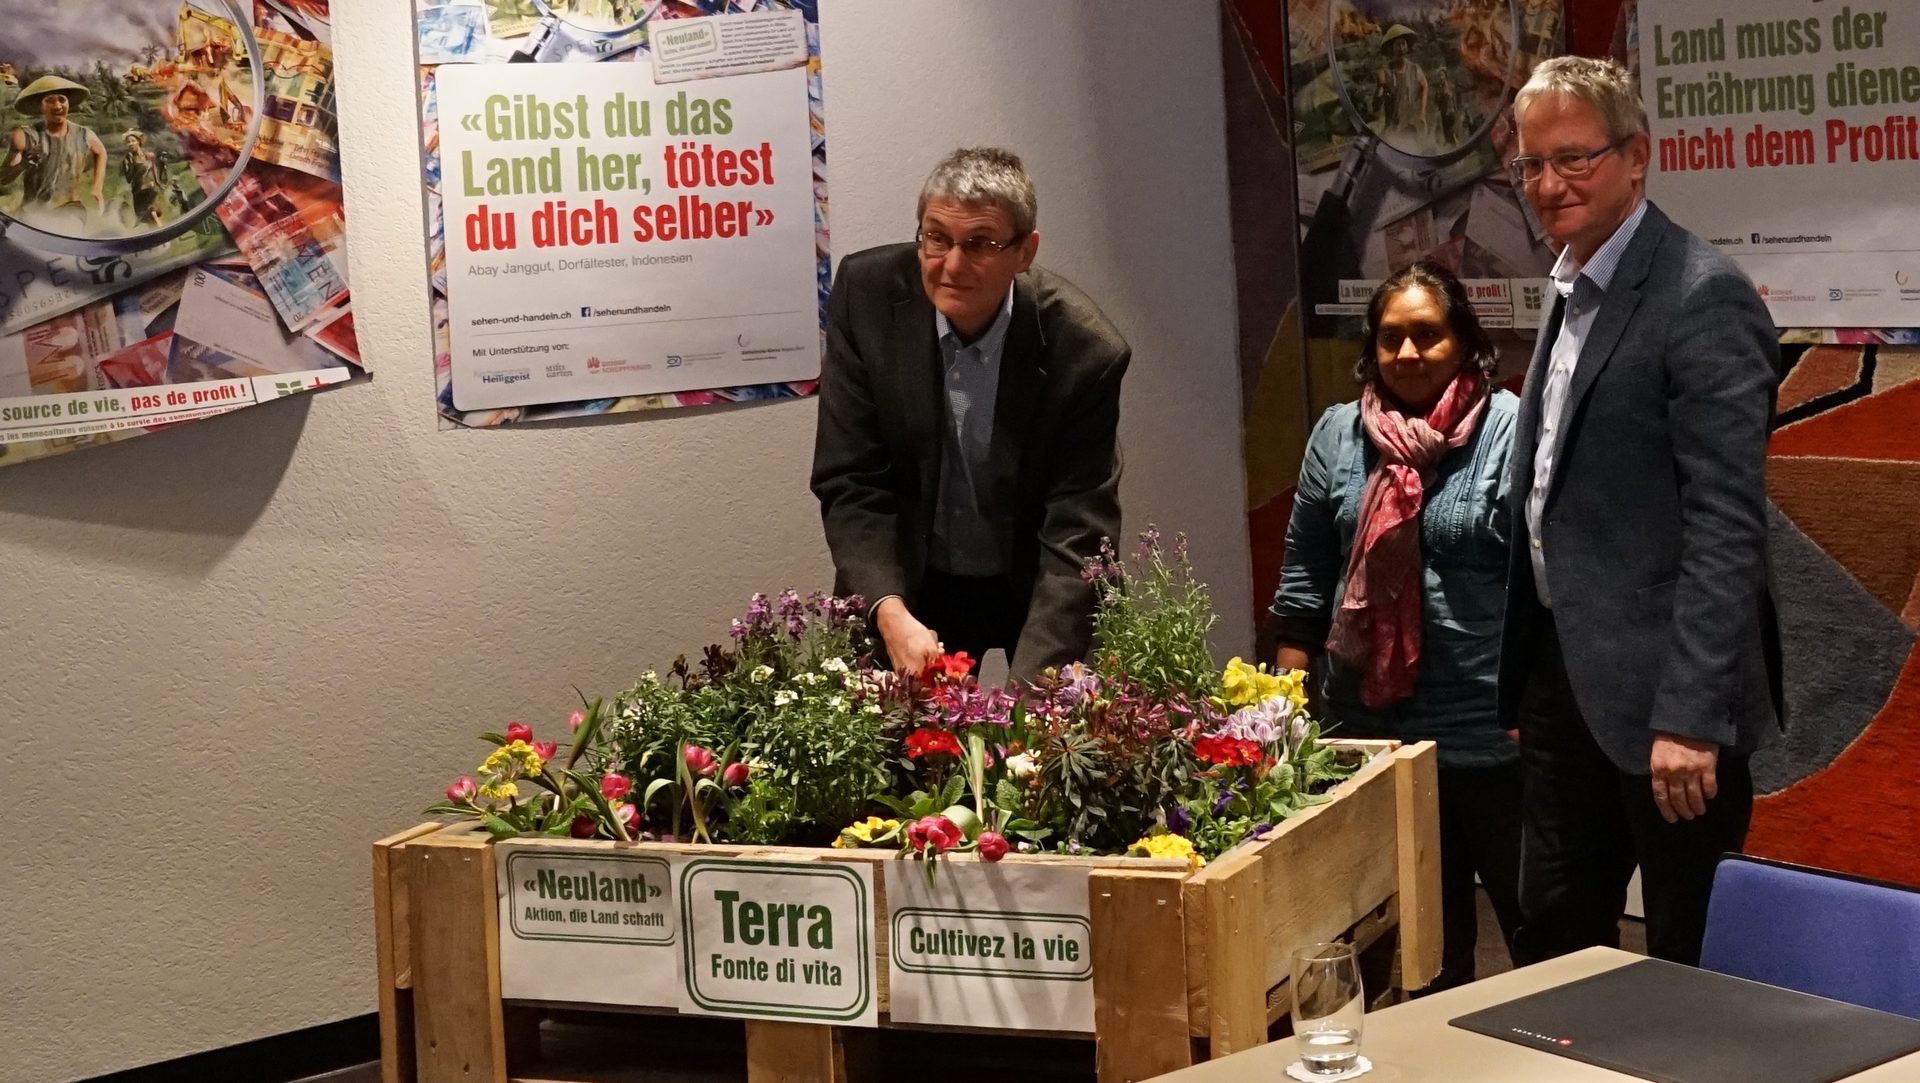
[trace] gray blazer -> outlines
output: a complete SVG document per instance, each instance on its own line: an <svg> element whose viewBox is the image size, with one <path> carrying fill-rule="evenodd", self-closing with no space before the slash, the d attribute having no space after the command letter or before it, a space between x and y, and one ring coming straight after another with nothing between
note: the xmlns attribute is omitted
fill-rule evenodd
<svg viewBox="0 0 1920 1083"><path fill-rule="evenodd" d="M1121 386L1131 355L1126 341L1086 295L1064 279L1036 266L1017 277L997 393L990 458L1007 519L995 524L1014 590L1025 602L1023 623L1009 667L1021 679L1084 657L1091 644L1094 591L1080 576L1083 562L1120 531L1118 427ZM841 262L829 299L828 351L822 380L811 482L836 570L836 594L860 594L870 601L898 594L914 609L920 594L936 505L945 410L933 308L921 285L915 245L904 243L852 253Z"/></svg>
<svg viewBox="0 0 1920 1083"><path fill-rule="evenodd" d="M1563 442L1542 514L1543 547L1554 618L1573 695L1596 741L1620 771L1647 775L1655 731L1704 740L1743 755L1760 747L1783 719L1778 630L1771 597L1766 515L1765 458L1781 365L1776 330L1757 291L1727 258L1650 205L1611 280L1575 368L1563 419ZM1501 723L1515 729L1529 674L1536 597L1524 511L1533 476L1547 361L1562 318L1557 295L1526 375L1512 458L1512 531L1499 693Z"/></svg>

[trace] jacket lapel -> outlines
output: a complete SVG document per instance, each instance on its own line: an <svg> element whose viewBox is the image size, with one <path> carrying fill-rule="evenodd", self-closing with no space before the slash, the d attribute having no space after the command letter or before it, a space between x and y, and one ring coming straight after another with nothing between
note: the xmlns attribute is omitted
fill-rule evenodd
<svg viewBox="0 0 1920 1083"><path fill-rule="evenodd" d="M890 355L897 375L902 430L911 436L919 465L923 506L929 516L938 498L939 474L943 452L943 397L941 356L935 330L934 311L916 279L908 281L905 296L894 305Z"/></svg>
<svg viewBox="0 0 1920 1083"><path fill-rule="evenodd" d="M1030 274L1023 274L1015 280L1013 307L1001 357L991 449L992 471L996 490L1004 506L1010 506L1016 498L1016 485L1027 437L1046 374L1041 362L1045 354L1045 343L1039 320L1036 291Z"/></svg>
<svg viewBox="0 0 1920 1083"><path fill-rule="evenodd" d="M1650 203L1603 296L1600 308L1585 340L1571 382L1563 414L1568 428L1567 439L1571 441L1584 402L1601 372L1609 362L1641 299L1641 288L1650 272L1653 255L1666 231L1669 221Z"/></svg>
<svg viewBox="0 0 1920 1083"><path fill-rule="evenodd" d="M1522 502L1531 486L1531 478L1536 450L1546 373L1553 345L1559 334L1564 320L1565 304L1558 292L1549 285L1550 308L1537 336L1532 356L1522 384L1520 405L1517 413L1512 468L1511 492Z"/></svg>

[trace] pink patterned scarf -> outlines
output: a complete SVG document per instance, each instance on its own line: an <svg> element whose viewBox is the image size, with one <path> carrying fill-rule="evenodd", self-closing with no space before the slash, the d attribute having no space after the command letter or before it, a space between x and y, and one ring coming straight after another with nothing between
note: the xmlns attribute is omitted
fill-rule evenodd
<svg viewBox="0 0 1920 1083"><path fill-rule="evenodd" d="M1488 401L1487 382L1474 368L1463 368L1424 419L1385 405L1372 382L1362 390L1361 417L1365 432L1380 453L1380 462L1369 477L1362 495L1354 544L1347 567L1342 602L1333 620L1326 647L1338 658L1361 673L1360 698L1367 707L1380 709L1407 697L1413 691L1421 649L1423 578L1420 525L1426 487L1445 452L1470 442Z"/></svg>

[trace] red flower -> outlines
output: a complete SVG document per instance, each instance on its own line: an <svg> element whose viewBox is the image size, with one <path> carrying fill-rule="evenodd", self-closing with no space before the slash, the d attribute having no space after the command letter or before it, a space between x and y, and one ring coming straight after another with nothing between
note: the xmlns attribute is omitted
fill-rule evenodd
<svg viewBox="0 0 1920 1083"><path fill-rule="evenodd" d="M557 753L557 743L552 741L531 742L531 747L535 754L544 762L551 761Z"/></svg>
<svg viewBox="0 0 1920 1083"><path fill-rule="evenodd" d="M696 745L688 745L683 747L683 754L687 766L691 774L696 777L712 777L719 765L711 751Z"/></svg>
<svg viewBox="0 0 1920 1083"><path fill-rule="evenodd" d="M569 834L576 839L588 839L594 837L597 832L598 825L591 816L576 816L571 823Z"/></svg>
<svg viewBox="0 0 1920 1083"><path fill-rule="evenodd" d="M744 788L747 784L751 774L749 766L743 762L736 761L727 765L723 773L722 778L725 785L730 788Z"/></svg>
<svg viewBox="0 0 1920 1083"><path fill-rule="evenodd" d="M603 797L610 801L618 800L626 796L632 789L632 781L625 776L617 773L608 773L600 780L600 790Z"/></svg>
<svg viewBox="0 0 1920 1083"><path fill-rule="evenodd" d="M942 753L957 757L962 755L963 750L956 736L948 731L930 728L920 728L905 738L904 745L908 758L917 760L927 755Z"/></svg>
<svg viewBox="0 0 1920 1083"><path fill-rule="evenodd" d="M950 654L942 654L929 663L920 676L924 683L933 685L960 681L970 675L973 670L975 663L964 650Z"/></svg>
<svg viewBox="0 0 1920 1083"><path fill-rule="evenodd" d="M533 733L530 727L520 722L515 722L508 725L504 735L506 740L509 744L515 741L532 742Z"/></svg>
<svg viewBox="0 0 1920 1083"><path fill-rule="evenodd" d="M446 794L450 802L459 803L469 802L476 793L478 788L475 779L469 776L462 776L447 788Z"/></svg>
<svg viewBox="0 0 1920 1083"><path fill-rule="evenodd" d="M584 713L580 711L574 711L569 716L568 723L571 731L577 731L579 727L583 724L585 717Z"/></svg>
<svg viewBox="0 0 1920 1083"><path fill-rule="evenodd" d="M1194 743L1194 751L1197 757L1209 763L1224 766L1240 766L1258 763L1262 759L1263 749L1257 741L1217 735L1199 737Z"/></svg>
<svg viewBox="0 0 1920 1083"><path fill-rule="evenodd" d="M977 840L978 853L982 860L989 862L998 862L1007 854L1009 847L1007 840L996 832L982 831Z"/></svg>

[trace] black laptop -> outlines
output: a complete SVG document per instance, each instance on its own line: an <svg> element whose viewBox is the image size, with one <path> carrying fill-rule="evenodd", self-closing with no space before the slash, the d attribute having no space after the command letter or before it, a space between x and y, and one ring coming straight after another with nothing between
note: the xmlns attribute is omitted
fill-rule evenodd
<svg viewBox="0 0 1920 1083"><path fill-rule="evenodd" d="M1452 1025L1659 1083L1831 1083L1920 1049L1920 1021L1909 1018L1650 958L1450 1020Z"/></svg>

